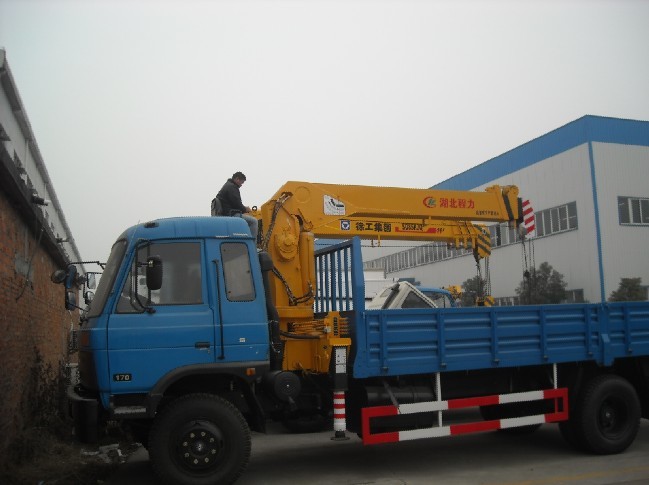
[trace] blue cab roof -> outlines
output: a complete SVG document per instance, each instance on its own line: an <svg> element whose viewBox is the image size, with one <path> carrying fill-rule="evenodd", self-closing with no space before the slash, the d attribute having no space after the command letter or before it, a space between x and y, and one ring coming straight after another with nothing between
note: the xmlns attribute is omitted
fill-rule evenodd
<svg viewBox="0 0 649 485"><path fill-rule="evenodd" d="M158 219L133 226L124 231L120 238L133 239L160 239L191 238L251 238L249 227L244 219L237 217L196 216L194 217L178 217Z"/></svg>

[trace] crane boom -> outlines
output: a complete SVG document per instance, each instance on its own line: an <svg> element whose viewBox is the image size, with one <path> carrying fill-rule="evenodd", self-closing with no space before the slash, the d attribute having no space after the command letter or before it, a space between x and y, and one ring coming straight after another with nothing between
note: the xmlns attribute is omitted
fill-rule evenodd
<svg viewBox="0 0 649 485"><path fill-rule="evenodd" d="M275 224L279 210L286 216L294 216L299 222L299 232L311 232L317 237L358 237L380 241L386 239L430 241L444 241L457 247L474 248L476 260L490 254L490 240L483 227L474 225L473 221L487 221L510 222L517 225L522 221L522 209L517 186L491 186L482 192L343 185L290 181L283 185L261 208L262 225ZM276 236L276 249L282 254L287 254L298 233L293 229L291 237ZM266 235L265 246L269 246L270 230Z"/></svg>
<svg viewBox="0 0 649 485"><path fill-rule="evenodd" d="M348 238L356 236L380 241L390 239L396 240L441 241L459 248L472 248L476 261L490 254L490 237L485 227L473 223L486 221L509 222L516 226L522 222L522 204L515 186L491 186L483 192L326 184L297 181L288 181L253 215L261 221L261 247L269 253L275 266L271 292L279 317L279 326L283 336L297 331L326 340L327 345L314 347L303 339L287 340L284 367L288 369L298 368L325 371L321 366L329 362L328 355L318 355L322 348L331 348L333 336L319 330L323 325L314 321L313 298L317 290L314 257L314 241L315 237Z"/></svg>
<svg viewBox="0 0 649 485"><path fill-rule="evenodd" d="M336 216L379 217L387 217L395 219L424 219L474 221L520 221L522 217L521 206L517 186L490 186L482 192L366 186L358 185L344 185L289 181L283 185L269 201L277 200L284 194L292 194L293 198L291 204L306 215L314 228Z"/></svg>

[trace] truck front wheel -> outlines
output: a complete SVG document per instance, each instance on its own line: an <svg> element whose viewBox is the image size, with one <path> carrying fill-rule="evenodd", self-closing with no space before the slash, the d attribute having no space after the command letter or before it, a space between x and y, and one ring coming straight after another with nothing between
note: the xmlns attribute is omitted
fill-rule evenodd
<svg viewBox="0 0 649 485"><path fill-rule="evenodd" d="M586 384L578 401L578 414L575 429L579 443L588 451L599 454L613 454L622 452L633 442L639 430L641 409L638 396L634 388L627 380L615 375L601 375L593 379Z"/></svg>
<svg viewBox="0 0 649 485"><path fill-rule="evenodd" d="M228 401L210 394L192 394L178 398L163 409L153 424L149 439L149 453L154 471L164 482L178 484L196 484L232 483L241 475L248 463L251 447L251 437L249 427L240 412Z"/></svg>

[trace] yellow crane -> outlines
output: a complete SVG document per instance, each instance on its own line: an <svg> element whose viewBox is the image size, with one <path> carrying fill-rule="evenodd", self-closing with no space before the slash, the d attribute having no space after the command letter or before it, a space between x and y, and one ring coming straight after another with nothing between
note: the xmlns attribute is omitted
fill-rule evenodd
<svg viewBox="0 0 649 485"><path fill-rule="evenodd" d="M476 260L490 255L490 237L484 226L473 223L490 221L509 222L517 226L522 222L522 206L516 186L492 186L482 191L458 191L330 184L292 181L286 183L253 215L260 220L261 248L269 253L274 265L271 294L279 316L279 327L284 343L283 368L289 370L328 371L332 347L337 346L349 347L351 342L344 335L345 317L337 312L315 318L313 304L317 281L314 259L314 241L316 237L349 238L356 236L364 239L389 240L443 241L456 248L472 248Z"/></svg>

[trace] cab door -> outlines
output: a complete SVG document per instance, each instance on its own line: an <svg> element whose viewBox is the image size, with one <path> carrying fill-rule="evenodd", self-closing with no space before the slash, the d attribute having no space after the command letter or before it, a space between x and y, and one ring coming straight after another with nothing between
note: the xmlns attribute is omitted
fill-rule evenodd
<svg viewBox="0 0 649 485"><path fill-rule="evenodd" d="M210 278L214 278L214 294L213 303L216 325L215 334L217 362L254 362L267 361L269 357L269 334L264 291L256 248L251 240L210 240L207 246L207 253L213 273Z"/></svg>
<svg viewBox="0 0 649 485"><path fill-rule="evenodd" d="M178 368L189 365L212 364L215 360L214 312L209 304L205 260L204 240L186 241L155 242L138 248L123 283L108 324L108 355L112 392L143 392L148 390L164 375ZM161 257L163 268L162 288L154 291L147 288L144 273L147 258L154 255Z"/></svg>

